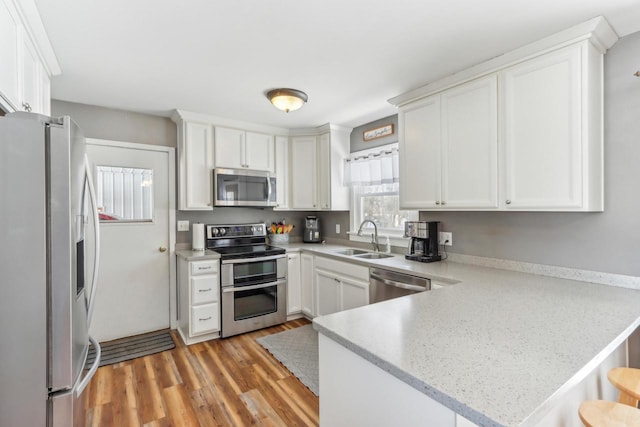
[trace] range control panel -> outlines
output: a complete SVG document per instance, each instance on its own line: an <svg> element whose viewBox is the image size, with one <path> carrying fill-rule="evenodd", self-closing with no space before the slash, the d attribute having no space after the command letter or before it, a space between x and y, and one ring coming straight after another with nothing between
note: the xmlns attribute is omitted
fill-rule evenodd
<svg viewBox="0 0 640 427"><path fill-rule="evenodd" d="M207 239L225 238L254 237L262 237L266 236L266 225L262 222L257 224L248 224L226 225L206 225L206 231Z"/></svg>

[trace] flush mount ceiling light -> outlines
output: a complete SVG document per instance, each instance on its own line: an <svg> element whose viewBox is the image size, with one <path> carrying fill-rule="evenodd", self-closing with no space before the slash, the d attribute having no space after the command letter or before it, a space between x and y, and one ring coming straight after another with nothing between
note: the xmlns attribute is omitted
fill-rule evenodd
<svg viewBox="0 0 640 427"><path fill-rule="evenodd" d="M285 112L295 111L303 106L307 102L308 98L307 94L299 90L287 88L280 88L269 91L266 96L275 107Z"/></svg>

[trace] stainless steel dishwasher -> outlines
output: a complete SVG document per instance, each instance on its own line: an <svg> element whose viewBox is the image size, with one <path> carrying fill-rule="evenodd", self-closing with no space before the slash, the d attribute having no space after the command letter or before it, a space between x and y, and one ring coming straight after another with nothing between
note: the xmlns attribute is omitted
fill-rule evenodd
<svg viewBox="0 0 640 427"><path fill-rule="evenodd" d="M429 290L431 289L431 283L429 279L377 268L370 267L370 303L374 303Z"/></svg>

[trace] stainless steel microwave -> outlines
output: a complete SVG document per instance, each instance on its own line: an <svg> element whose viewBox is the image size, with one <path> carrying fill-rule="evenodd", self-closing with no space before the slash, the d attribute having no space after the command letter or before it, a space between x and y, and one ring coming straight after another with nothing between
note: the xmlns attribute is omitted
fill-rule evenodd
<svg viewBox="0 0 640 427"><path fill-rule="evenodd" d="M239 206L268 207L276 205L276 179L271 172L264 171L233 169L224 169L218 168L213 170L213 198L215 206Z"/></svg>

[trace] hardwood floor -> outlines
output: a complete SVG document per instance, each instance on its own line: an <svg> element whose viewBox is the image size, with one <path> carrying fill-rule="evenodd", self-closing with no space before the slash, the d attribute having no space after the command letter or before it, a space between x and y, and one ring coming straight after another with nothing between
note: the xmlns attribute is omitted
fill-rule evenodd
<svg viewBox="0 0 640 427"><path fill-rule="evenodd" d="M298 327L310 323L305 319L299 319L274 327L221 340L214 340L186 347L177 333L172 331L176 349L137 359L99 368L86 391L87 425L92 426L278 426L317 426L319 422L319 399L269 353L254 340L259 337Z"/></svg>

